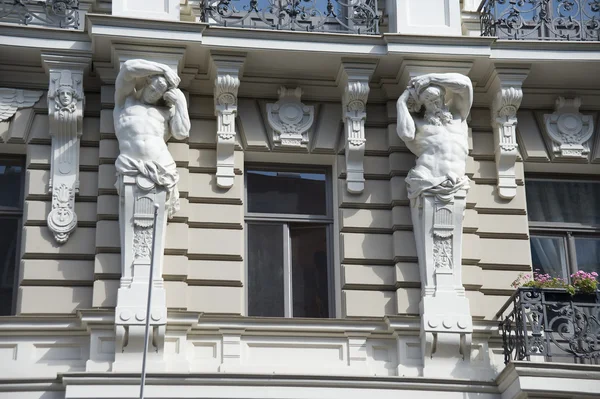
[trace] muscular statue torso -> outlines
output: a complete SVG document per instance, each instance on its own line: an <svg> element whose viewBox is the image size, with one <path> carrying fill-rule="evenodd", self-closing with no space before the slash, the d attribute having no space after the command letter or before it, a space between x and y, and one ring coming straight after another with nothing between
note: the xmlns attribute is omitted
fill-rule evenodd
<svg viewBox="0 0 600 399"><path fill-rule="evenodd" d="M168 151L165 139L168 138L170 109L146 104L138 100L131 94L125 101L124 106L116 106L114 110L114 116L116 129L116 133L119 143L120 153L135 159L146 161L154 161L160 164L169 164L173 162L171 155Z"/></svg>
<svg viewBox="0 0 600 399"><path fill-rule="evenodd" d="M416 135L412 145L414 152L418 157L415 168L415 172L422 177L431 177L446 176L455 178L462 177L465 173L465 166L468 153L467 128L467 123L459 119L455 119L443 126L439 126L428 123L424 120L415 118Z"/></svg>

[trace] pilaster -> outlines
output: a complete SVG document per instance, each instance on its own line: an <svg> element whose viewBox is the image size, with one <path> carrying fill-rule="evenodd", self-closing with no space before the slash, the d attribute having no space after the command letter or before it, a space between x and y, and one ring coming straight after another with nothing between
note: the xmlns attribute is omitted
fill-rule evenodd
<svg viewBox="0 0 600 399"><path fill-rule="evenodd" d="M238 106L238 91L243 70L243 64L246 57L231 55L220 55L212 54L212 63L214 79L214 97L215 115L217 119L216 154L216 174L217 186L221 188L232 188L234 181L234 153L236 142L236 121Z"/></svg>
<svg viewBox="0 0 600 399"><path fill-rule="evenodd" d="M49 125L49 132L52 140L51 173L49 184L49 191L52 195L52 208L47 217L47 223L57 243L64 244L77 226L77 216L75 212L75 196L79 190L79 154L83 123L83 113L85 102L83 87L83 80L84 72L89 66L91 59L86 57L60 55L44 53L42 57L43 64L49 75L48 105Z"/></svg>
<svg viewBox="0 0 600 399"><path fill-rule="evenodd" d="M501 198L512 199L516 194L515 164L518 156L518 146L516 138L517 118L517 111L523 98L522 85L528 74L529 69L496 68L492 83L491 123L493 128L496 167L498 180L497 184L498 194Z"/></svg>
<svg viewBox="0 0 600 399"><path fill-rule="evenodd" d="M346 180L348 193L359 194L364 191L364 156L366 141L365 135L366 105L369 93L369 81L376 67L374 63L342 62L338 79L342 89L342 100L345 142Z"/></svg>

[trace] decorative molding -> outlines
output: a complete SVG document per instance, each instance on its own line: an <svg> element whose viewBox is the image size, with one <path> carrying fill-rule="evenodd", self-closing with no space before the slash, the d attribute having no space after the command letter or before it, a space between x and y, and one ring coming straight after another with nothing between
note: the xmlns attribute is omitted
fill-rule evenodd
<svg viewBox="0 0 600 399"><path fill-rule="evenodd" d="M299 86L295 89L288 89L282 86L278 91L279 101L273 104L266 104L268 118L268 122L273 131L273 142L275 146L306 149L309 143L309 139L308 132L312 126L314 119L314 107L304 105L301 101L302 90Z"/></svg>
<svg viewBox="0 0 600 399"><path fill-rule="evenodd" d="M31 107L41 98L43 91L24 90L9 88L0 88L0 122L10 119L19 109Z"/></svg>
<svg viewBox="0 0 600 399"><path fill-rule="evenodd" d="M55 240L60 244L65 243L77 225L77 216L75 212L75 195L79 189L79 158L80 138L82 134L84 101L83 82L83 67L78 69L50 69L50 81L48 95L49 128L52 144L51 175L50 179L49 190L52 194L52 208L47 217L48 228L53 232Z"/></svg>
<svg viewBox="0 0 600 399"><path fill-rule="evenodd" d="M214 97L215 115L217 119L216 155L216 174L217 186L221 188L229 188L233 186L234 180L234 154L236 139L236 118L238 110L238 92L244 59L244 57L236 56L229 56L213 55L212 58L214 70Z"/></svg>
<svg viewBox="0 0 600 399"><path fill-rule="evenodd" d="M593 117L589 115L583 115L578 111L582 103L581 98L566 99L563 97L558 97L556 101L554 114L544 114L544 136L550 147L550 154L552 161L559 161L561 160L570 161L578 159L589 161L590 147L590 141L594 132L594 126Z"/></svg>
<svg viewBox="0 0 600 399"><path fill-rule="evenodd" d="M515 197L517 188L515 170L515 165L518 155L518 146L516 137L517 119L517 111L523 98L522 85L530 70L498 69L492 78L493 82L491 112L491 124L493 129L496 167L498 179L497 183L498 195L504 199L511 199Z"/></svg>
<svg viewBox="0 0 600 399"><path fill-rule="evenodd" d="M342 99L342 103L345 138L346 184L348 192L354 194L359 194L363 192L364 188L364 156L366 141L365 135L366 105L370 89L369 86L369 81L375 69L376 64L367 64L347 62L342 62L340 73L341 81L343 89Z"/></svg>

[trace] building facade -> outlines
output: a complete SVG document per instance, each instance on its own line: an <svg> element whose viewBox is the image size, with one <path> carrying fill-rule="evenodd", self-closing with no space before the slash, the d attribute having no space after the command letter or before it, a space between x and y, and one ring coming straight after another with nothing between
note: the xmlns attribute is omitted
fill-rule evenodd
<svg viewBox="0 0 600 399"><path fill-rule="evenodd" d="M0 398L22 399L139 398L145 323L150 325L145 398L339 398L417 396L436 398L592 398L600 396L600 297L514 288L511 282L534 270L567 280L578 270L600 273L600 8L597 1L411 0L301 1L90 0L0 1L0 253L2 280L0 291Z"/></svg>

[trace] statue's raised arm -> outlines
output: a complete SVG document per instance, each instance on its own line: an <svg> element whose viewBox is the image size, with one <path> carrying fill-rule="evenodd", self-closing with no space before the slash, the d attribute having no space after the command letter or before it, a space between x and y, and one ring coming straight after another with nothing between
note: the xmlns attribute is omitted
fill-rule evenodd
<svg viewBox="0 0 600 399"><path fill-rule="evenodd" d="M179 85L180 79L174 71L169 66L151 61L140 59L132 59L124 62L117 77L115 84L115 100L117 106L122 106L127 97L135 93L136 84L138 83L138 79L156 76L162 76L170 87L175 88Z"/></svg>
<svg viewBox="0 0 600 399"><path fill-rule="evenodd" d="M437 74L433 73L416 77L410 80L409 86L413 88L416 93L420 95L426 88L432 85L442 87L445 91L447 95L446 103L449 109L454 115L458 115L462 121L466 120L471 108L473 99L473 90L471 81L467 76L457 73L449 73Z"/></svg>

